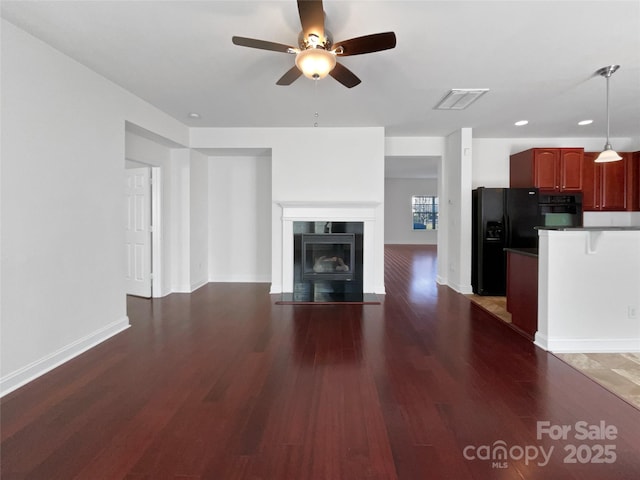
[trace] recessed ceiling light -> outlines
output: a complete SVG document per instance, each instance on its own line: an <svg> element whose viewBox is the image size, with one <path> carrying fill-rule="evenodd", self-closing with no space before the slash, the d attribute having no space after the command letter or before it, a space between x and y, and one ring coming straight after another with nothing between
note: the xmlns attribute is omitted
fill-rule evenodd
<svg viewBox="0 0 640 480"><path fill-rule="evenodd" d="M515 122L515 125L518 126L523 126L528 124L529 123L528 120L522 120Z"/></svg>
<svg viewBox="0 0 640 480"><path fill-rule="evenodd" d="M193 112L192 112L188 114L189 117L194 119L198 119L200 118L200 114Z"/></svg>
<svg viewBox="0 0 640 480"><path fill-rule="evenodd" d="M583 120L578 122L578 125L582 126L592 124L593 122L593 120Z"/></svg>

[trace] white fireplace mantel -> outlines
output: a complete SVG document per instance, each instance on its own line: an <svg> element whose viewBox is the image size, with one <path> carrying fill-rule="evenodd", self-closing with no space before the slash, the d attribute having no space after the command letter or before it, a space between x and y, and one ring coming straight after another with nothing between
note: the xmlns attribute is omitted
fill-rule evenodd
<svg viewBox="0 0 640 480"><path fill-rule="evenodd" d="M382 272L383 265L376 265L376 243L382 243L382 239L377 239L375 235L380 235L378 226L380 202L276 202L282 210L282 292L293 292L294 260L293 223L299 221L363 222L363 293L377 293L384 294L384 285L376 287L376 272Z"/></svg>

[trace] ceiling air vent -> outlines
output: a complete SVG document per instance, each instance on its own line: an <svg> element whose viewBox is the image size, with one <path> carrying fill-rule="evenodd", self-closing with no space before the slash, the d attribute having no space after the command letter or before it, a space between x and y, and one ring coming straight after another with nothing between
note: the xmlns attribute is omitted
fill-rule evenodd
<svg viewBox="0 0 640 480"><path fill-rule="evenodd" d="M452 89L445 96L435 107L435 109L446 110L462 110L466 108L488 91L490 89Z"/></svg>

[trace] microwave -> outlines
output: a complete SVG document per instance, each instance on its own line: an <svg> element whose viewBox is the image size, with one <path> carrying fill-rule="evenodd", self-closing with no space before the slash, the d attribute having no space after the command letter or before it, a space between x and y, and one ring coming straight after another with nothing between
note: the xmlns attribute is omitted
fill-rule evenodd
<svg viewBox="0 0 640 480"><path fill-rule="evenodd" d="M542 222L542 226L549 227L583 227L582 193L539 193L538 212Z"/></svg>

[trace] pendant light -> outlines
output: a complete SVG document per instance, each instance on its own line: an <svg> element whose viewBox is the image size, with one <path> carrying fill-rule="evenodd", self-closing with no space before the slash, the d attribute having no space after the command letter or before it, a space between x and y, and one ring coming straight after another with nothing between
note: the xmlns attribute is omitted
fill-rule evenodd
<svg viewBox="0 0 640 480"><path fill-rule="evenodd" d="M611 162L621 160L622 158L617 152L613 150L609 140L609 80L612 74L619 69L620 65L612 65L600 68L596 73L606 78L606 101L607 123L607 132L606 143L603 150L594 161L598 163Z"/></svg>

